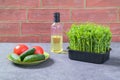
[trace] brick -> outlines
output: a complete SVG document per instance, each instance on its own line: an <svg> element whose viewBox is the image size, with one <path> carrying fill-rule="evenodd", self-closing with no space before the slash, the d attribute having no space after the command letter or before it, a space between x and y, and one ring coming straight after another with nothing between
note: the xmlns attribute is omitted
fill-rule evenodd
<svg viewBox="0 0 120 80"><path fill-rule="evenodd" d="M62 7L67 8L74 8L78 7L76 8L80 7L78 8L84 7L84 0L42 0L43 4L41 5L44 7L53 7L58 8Z"/></svg>
<svg viewBox="0 0 120 80"><path fill-rule="evenodd" d="M0 37L0 42L39 42L39 36L3 36L5 37Z"/></svg>
<svg viewBox="0 0 120 80"><path fill-rule="evenodd" d="M53 13L56 12L60 12L61 14L61 21L69 21L70 19L70 10L66 9L31 9L33 10L29 10L28 13L28 20L31 21L40 21L45 22L50 21L48 22L53 22Z"/></svg>
<svg viewBox="0 0 120 80"><path fill-rule="evenodd" d="M120 0L91 0L93 1L89 0L86 0L86 3L87 7L119 7L120 5Z"/></svg>
<svg viewBox="0 0 120 80"><path fill-rule="evenodd" d="M46 43L50 43L51 39L51 35L49 34L44 34L42 35L41 36L41 41L39 42Z"/></svg>
<svg viewBox="0 0 120 80"><path fill-rule="evenodd" d="M9 7L7 8L12 7L31 7L29 8L34 7L38 7L40 2L38 1L40 0L0 0L0 7Z"/></svg>
<svg viewBox="0 0 120 80"><path fill-rule="evenodd" d="M114 34L119 34L120 36L120 23L112 23L114 24L110 24L110 29L113 35Z"/></svg>
<svg viewBox="0 0 120 80"><path fill-rule="evenodd" d="M67 31L68 32L71 27L72 23L64 23L64 33L65 35Z"/></svg>
<svg viewBox="0 0 120 80"><path fill-rule="evenodd" d="M23 23L22 26L22 34L47 34L45 33L50 34L51 23Z"/></svg>
<svg viewBox="0 0 120 80"><path fill-rule="evenodd" d="M0 35L19 35L20 33L20 28L19 24L15 23L0 23Z"/></svg>
<svg viewBox="0 0 120 80"><path fill-rule="evenodd" d="M19 21L26 20L26 11L25 10L21 10L15 9L17 10L13 9L0 9L0 20L3 21Z"/></svg>
<svg viewBox="0 0 120 80"><path fill-rule="evenodd" d="M63 37L63 42L68 42L69 41L67 35L64 34Z"/></svg>
<svg viewBox="0 0 120 80"><path fill-rule="evenodd" d="M90 22L90 21L93 22L105 23L112 22L116 22L117 20L117 9L97 9L99 10L95 9L84 9L86 10L82 9L74 9L76 10L72 10L72 20L76 22L87 22L85 21Z"/></svg>
<svg viewBox="0 0 120 80"><path fill-rule="evenodd" d="M120 35L113 35L112 38L112 42L120 42Z"/></svg>

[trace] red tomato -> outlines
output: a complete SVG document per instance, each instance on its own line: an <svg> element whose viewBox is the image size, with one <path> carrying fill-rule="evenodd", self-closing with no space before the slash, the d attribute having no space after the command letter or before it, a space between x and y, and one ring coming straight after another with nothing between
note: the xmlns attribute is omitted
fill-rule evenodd
<svg viewBox="0 0 120 80"><path fill-rule="evenodd" d="M42 47L38 46L34 46L33 48L35 48L35 54L44 54L44 51Z"/></svg>
<svg viewBox="0 0 120 80"><path fill-rule="evenodd" d="M22 54L24 51L28 50L28 46L24 44L18 44L14 49L14 53L18 55Z"/></svg>

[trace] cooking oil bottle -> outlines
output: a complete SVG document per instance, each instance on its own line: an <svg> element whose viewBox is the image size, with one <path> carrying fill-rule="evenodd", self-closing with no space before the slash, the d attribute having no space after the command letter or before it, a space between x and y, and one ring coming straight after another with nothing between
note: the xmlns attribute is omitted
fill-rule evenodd
<svg viewBox="0 0 120 80"><path fill-rule="evenodd" d="M58 53L62 52L63 48L62 44L63 46L63 26L60 22L60 14L61 13L57 12L55 13L54 14L54 22L51 26L51 52Z"/></svg>

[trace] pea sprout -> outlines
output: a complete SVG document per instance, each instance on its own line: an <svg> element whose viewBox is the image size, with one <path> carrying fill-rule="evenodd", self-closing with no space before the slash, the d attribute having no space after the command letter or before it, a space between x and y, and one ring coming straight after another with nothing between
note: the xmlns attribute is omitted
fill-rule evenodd
<svg viewBox="0 0 120 80"><path fill-rule="evenodd" d="M109 51L110 47L111 40L112 36L112 34L108 26L100 25L101 24L89 23L84 23L80 24L72 24L70 29L67 33L67 34L69 41L69 45L70 43L69 48L72 50L76 50L80 51L93 53L97 53L99 54L104 53L108 51Z"/></svg>

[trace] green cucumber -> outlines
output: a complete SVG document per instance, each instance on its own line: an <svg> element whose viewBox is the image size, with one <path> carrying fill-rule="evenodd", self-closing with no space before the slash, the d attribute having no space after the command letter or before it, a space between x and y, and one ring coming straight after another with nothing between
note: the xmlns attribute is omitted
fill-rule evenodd
<svg viewBox="0 0 120 80"><path fill-rule="evenodd" d="M45 56L41 54L34 54L32 55L26 56L23 61L24 62L32 62L36 61L45 60Z"/></svg>
<svg viewBox="0 0 120 80"><path fill-rule="evenodd" d="M16 54L15 53L11 53L10 56L10 58L14 61L20 62L21 61L20 57Z"/></svg>
<svg viewBox="0 0 120 80"><path fill-rule="evenodd" d="M31 48L33 49L30 49L21 54L20 57L21 61L23 61L23 60L26 56L34 54L35 48Z"/></svg>

